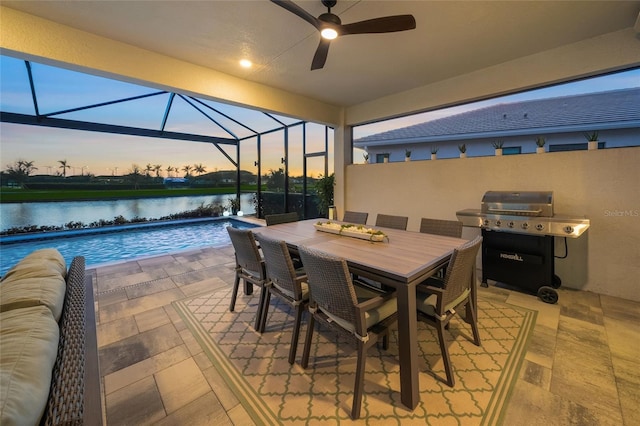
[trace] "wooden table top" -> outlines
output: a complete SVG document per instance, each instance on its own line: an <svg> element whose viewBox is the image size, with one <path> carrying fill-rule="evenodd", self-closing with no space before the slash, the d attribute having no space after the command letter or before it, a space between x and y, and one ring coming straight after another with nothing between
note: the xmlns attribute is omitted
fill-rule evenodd
<svg viewBox="0 0 640 426"><path fill-rule="evenodd" d="M388 241L375 242L316 230L313 225L319 221L326 221L326 219L312 219L251 229L273 239L283 240L294 250L301 245L346 259L349 267L360 273L369 273L373 276L381 278L391 285L421 281L433 273L436 269L447 261L455 248L467 241L462 239L380 227L370 227L383 231L388 237Z"/></svg>

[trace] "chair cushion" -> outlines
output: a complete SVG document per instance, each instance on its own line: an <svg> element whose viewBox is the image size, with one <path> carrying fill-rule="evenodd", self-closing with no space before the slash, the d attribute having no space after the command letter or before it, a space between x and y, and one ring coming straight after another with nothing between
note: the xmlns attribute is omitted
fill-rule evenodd
<svg viewBox="0 0 640 426"><path fill-rule="evenodd" d="M392 298L380 306L370 310L365 313L366 328L368 329L374 325L382 321L392 315L397 311L397 302L395 298ZM363 302L372 298L381 296L380 292L357 285L353 285L357 296L358 302ZM326 315L346 330L350 332L355 332L355 325L337 316L324 311Z"/></svg>
<svg viewBox="0 0 640 426"><path fill-rule="evenodd" d="M0 284L0 312L40 305L46 306L51 312L56 321L59 321L62 311L66 289L65 277L66 273L66 266L62 257L57 250L45 249L33 253L22 260L10 270Z"/></svg>
<svg viewBox="0 0 640 426"><path fill-rule="evenodd" d="M417 295L416 304L419 311L429 316L436 317L440 317L440 314L436 312L437 299L437 295L435 294L428 293L418 290ZM445 312L452 310L466 299L470 292L469 288L465 290L461 295L448 305L444 309Z"/></svg>
<svg viewBox="0 0 640 426"><path fill-rule="evenodd" d="M44 412L50 389L53 368L56 358L59 339L59 328L49 309L44 306L34 306L0 313L0 383L0 424L5 425L32 424L37 425Z"/></svg>
<svg viewBox="0 0 640 426"><path fill-rule="evenodd" d="M293 292L279 285L275 282L272 282L273 286L275 287L282 293L288 297L293 300L294 296ZM302 282L301 285L302 298L300 299L304 301L309 300L309 287L307 282Z"/></svg>

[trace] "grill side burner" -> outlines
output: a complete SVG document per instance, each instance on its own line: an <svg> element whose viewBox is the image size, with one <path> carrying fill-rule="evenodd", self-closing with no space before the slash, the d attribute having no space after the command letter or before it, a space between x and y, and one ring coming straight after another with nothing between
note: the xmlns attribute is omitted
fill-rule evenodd
<svg viewBox="0 0 640 426"><path fill-rule="evenodd" d="M558 297L555 289L560 286L560 278L554 274L554 236L577 238L590 226L589 219L554 215L553 195L551 191L508 192L502 191L487 191L482 198L481 209L469 209L458 211L456 215L463 225L482 228L483 242L482 252L483 284L489 279L508 284L537 295L546 303L555 303Z"/></svg>

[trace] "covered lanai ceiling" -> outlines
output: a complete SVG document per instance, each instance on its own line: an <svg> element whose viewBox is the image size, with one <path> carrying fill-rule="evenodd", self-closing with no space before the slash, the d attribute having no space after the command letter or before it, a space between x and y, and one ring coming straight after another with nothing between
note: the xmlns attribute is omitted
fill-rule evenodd
<svg viewBox="0 0 640 426"><path fill-rule="evenodd" d="M332 105L351 106L499 64L547 50L634 26L640 11L640 1L400 1L340 0L332 10L344 24L388 15L413 14L418 27L414 30L388 34L349 35L333 40L324 69L310 71L310 65L320 37L312 25L269 1L4 1L1 5L61 24L248 80L309 97ZM320 1L296 0L297 4L316 17L327 10ZM254 66L249 71L238 66L240 58L252 59Z"/></svg>

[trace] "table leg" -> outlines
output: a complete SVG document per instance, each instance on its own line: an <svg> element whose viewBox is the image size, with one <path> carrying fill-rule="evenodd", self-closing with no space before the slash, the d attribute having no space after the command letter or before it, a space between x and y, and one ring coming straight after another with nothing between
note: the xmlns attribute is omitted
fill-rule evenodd
<svg viewBox="0 0 640 426"><path fill-rule="evenodd" d="M401 400L403 404L411 410L415 409L420 400L419 385L418 350L417 327L416 298L416 286L415 285L401 285L396 289L397 293L398 323L398 337L400 372L401 392Z"/></svg>

